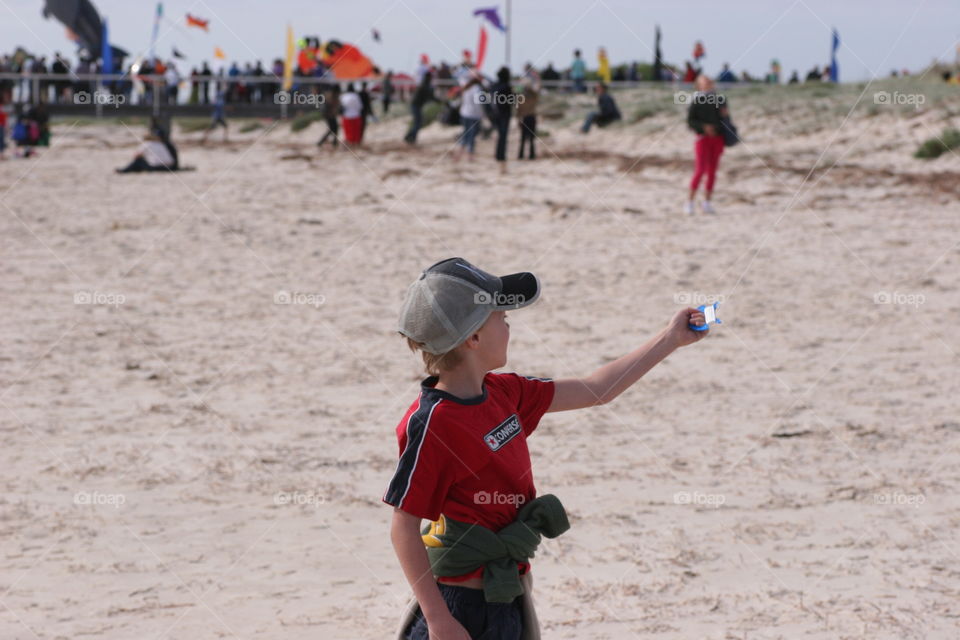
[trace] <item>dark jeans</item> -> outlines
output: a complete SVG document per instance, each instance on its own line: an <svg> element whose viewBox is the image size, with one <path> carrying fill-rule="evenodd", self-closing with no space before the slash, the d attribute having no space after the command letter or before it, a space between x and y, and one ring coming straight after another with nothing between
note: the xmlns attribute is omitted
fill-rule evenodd
<svg viewBox="0 0 960 640"><path fill-rule="evenodd" d="M587 133L593 124L602 127L616 120L616 118L607 117L602 115L600 112L596 111L589 113L582 127L582 132Z"/></svg>
<svg viewBox="0 0 960 640"><path fill-rule="evenodd" d="M510 123L510 117L502 117L497 120L496 125L497 136L495 157L497 161L505 161L506 159L507 140Z"/></svg>
<svg viewBox="0 0 960 640"><path fill-rule="evenodd" d="M467 630L472 640L521 640L523 625L520 598L516 598L513 603L486 603L483 590L442 584L438 584L441 595L454 618ZM429 640L429 633L425 619L418 613L417 619L407 632L407 640Z"/></svg>
<svg viewBox="0 0 960 640"><path fill-rule="evenodd" d="M412 121L410 128L405 137L405 141L412 144L416 142L417 135L422 124L422 105L411 105Z"/></svg>
<svg viewBox="0 0 960 640"><path fill-rule="evenodd" d="M156 167L149 164L146 161L142 156L138 155L126 168L116 170L119 173L144 172L163 171L171 170L166 167Z"/></svg>
<svg viewBox="0 0 960 640"><path fill-rule="evenodd" d="M317 146L323 146L329 137L333 136L332 144L335 148L337 146L339 127L338 119L334 116L325 118L328 128L328 130L320 140Z"/></svg>
<svg viewBox="0 0 960 640"><path fill-rule="evenodd" d="M535 159L535 146L537 120L535 115L527 115L522 118L520 124L521 138L519 150L518 159L523 159L526 145L529 141L529 159Z"/></svg>

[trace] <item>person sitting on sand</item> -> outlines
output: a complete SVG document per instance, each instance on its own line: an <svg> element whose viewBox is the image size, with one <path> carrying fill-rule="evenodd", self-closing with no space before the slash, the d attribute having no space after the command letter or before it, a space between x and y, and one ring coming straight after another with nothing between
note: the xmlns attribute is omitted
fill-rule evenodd
<svg viewBox="0 0 960 640"><path fill-rule="evenodd" d="M678 348L701 341L710 331L690 328L705 325L704 313L690 307L677 312L663 329L638 348L581 378L554 379L491 372L506 366L510 331L506 313L535 303L540 294L540 281L529 271L496 277L459 258L448 258L429 267L408 288L397 327L411 349L421 352L428 376L395 430L400 458L382 500L392 507L391 539L402 570L415 595L399 627L398 640L465 640L483 638L506 640L540 637L531 596L530 561L543 536L554 538L570 528L561 500L552 495L536 495L528 443L545 413L593 407L612 401ZM420 531L424 518L431 523Z"/></svg>
<svg viewBox="0 0 960 640"><path fill-rule="evenodd" d="M166 148L172 159L170 166L172 170L179 170L179 159L178 152L170 137L168 130L157 117L151 117L149 130L151 134L160 140Z"/></svg>
<svg viewBox="0 0 960 640"><path fill-rule="evenodd" d="M149 133L145 138L136 155L129 165L122 169L116 169L117 173L147 172L160 171L171 171L176 170L176 159L169 151L167 146L161 138L153 133Z"/></svg>
<svg viewBox="0 0 960 640"><path fill-rule="evenodd" d="M610 123L621 119L621 114L614 99L609 93L606 85L601 83L597 85L596 91L598 96L598 110L589 113L585 120L581 130L584 134L588 133L592 125L603 127Z"/></svg>

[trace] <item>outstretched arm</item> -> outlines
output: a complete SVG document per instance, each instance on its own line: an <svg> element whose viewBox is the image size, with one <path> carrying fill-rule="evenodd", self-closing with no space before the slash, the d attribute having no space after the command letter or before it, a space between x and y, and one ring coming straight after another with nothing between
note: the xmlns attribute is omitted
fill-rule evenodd
<svg viewBox="0 0 960 640"><path fill-rule="evenodd" d="M553 401L547 411L551 412L577 409L605 404L611 401L636 382L656 365L678 348L699 341L710 331L693 331L687 324L701 326L706 322L703 313L695 309L687 308L676 313L667 327L662 330L637 349L601 367L585 378L560 379L556 381Z"/></svg>

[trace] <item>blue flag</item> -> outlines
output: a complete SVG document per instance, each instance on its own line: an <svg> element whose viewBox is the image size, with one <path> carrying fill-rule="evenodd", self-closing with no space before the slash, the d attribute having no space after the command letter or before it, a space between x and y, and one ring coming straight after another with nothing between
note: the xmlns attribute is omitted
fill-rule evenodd
<svg viewBox="0 0 960 640"><path fill-rule="evenodd" d="M830 81L835 83L838 82L839 76L836 54L840 44L840 38L837 30L833 28L832 37L832 47L830 73Z"/></svg>
<svg viewBox="0 0 960 640"><path fill-rule="evenodd" d="M104 18L102 22L102 49L101 53L102 65L102 74L110 74L114 73L114 66L112 49L109 43L107 18Z"/></svg>

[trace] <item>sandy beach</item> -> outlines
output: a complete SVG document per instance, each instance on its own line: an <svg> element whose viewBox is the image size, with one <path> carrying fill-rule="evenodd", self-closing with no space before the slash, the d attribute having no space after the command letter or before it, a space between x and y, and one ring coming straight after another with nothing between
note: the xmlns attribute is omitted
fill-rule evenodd
<svg viewBox="0 0 960 640"><path fill-rule="evenodd" d="M497 175L491 140L480 140L476 162L450 160L456 130L431 123L413 150L402 143L406 114L371 126L367 149L317 152L320 122L296 133L283 121L200 145L198 133L173 132L188 173L119 176L145 129L116 122L56 122L52 146L32 159L0 162L3 335L0 375L0 637L13 639L252 638L390 638L409 591L389 542L390 509L379 501L398 458L394 428L417 392L421 368L394 330L405 287L427 265L455 254L497 274L532 269L544 283L541 301L513 314L509 370L547 377L579 376L643 343L681 307L721 300L721 324L706 341L676 353L612 405L546 416L530 442L538 491L559 495L571 514L571 531L542 545L532 566L544 639L954 638L960 635L960 375L960 197L960 156L950 151L932 162L911 157L920 142L960 122L957 94L915 110L875 107L873 91L850 86L838 91L731 94L732 108L745 142L725 152L717 182L717 216L682 214L694 143L681 106L633 93L618 96L626 121L584 136L577 131L590 99L554 97L535 162L511 162L508 176ZM658 100L660 108L636 120L645 103Z"/></svg>

